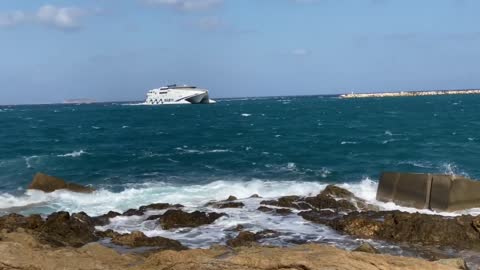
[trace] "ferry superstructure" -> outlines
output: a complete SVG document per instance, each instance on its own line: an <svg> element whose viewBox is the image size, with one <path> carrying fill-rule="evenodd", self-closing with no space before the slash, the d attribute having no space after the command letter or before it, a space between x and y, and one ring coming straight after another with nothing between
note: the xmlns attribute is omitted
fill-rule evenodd
<svg viewBox="0 0 480 270"><path fill-rule="evenodd" d="M178 86L174 84L159 88L148 91L146 100L144 104L147 105L157 105L180 104L209 104L216 103L215 101L209 98L209 94L208 90L204 89L200 89L194 86Z"/></svg>

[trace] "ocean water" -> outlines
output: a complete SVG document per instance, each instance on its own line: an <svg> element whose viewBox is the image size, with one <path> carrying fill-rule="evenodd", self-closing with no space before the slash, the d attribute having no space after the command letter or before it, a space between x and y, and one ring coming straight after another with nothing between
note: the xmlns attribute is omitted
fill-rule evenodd
<svg viewBox="0 0 480 270"><path fill-rule="evenodd" d="M324 96L263 98L221 100L215 105L150 107L125 104L0 106L0 214L9 212L46 214L61 210L73 212L84 211L92 216L112 211L121 211L156 202L182 203L190 210L218 211L204 206L207 201L225 199L230 195L235 195L246 204L247 208L224 210L230 215L208 226L191 230L165 231L143 217L118 217L104 229L110 228L123 232L142 230L148 235L160 235L178 239L191 247L204 247L210 244L224 241L233 234L226 229L242 223L253 230L274 229L284 233L280 239L269 240L281 245L298 240L339 244L347 247L355 244L355 240L338 234L323 226L312 224L295 215L280 217L256 212L260 199L248 199L253 193L269 199L285 195L316 195L328 184L337 184L349 189L359 196L386 209L414 210L374 201L379 174L383 171L433 172L465 175L472 178L480 178L480 96L457 96L445 96L347 100ZM43 172L85 185L90 185L98 190L92 194L78 194L62 191L47 194L26 189L35 172ZM457 213L439 213L446 215L456 215L466 213L480 214L480 208Z"/></svg>

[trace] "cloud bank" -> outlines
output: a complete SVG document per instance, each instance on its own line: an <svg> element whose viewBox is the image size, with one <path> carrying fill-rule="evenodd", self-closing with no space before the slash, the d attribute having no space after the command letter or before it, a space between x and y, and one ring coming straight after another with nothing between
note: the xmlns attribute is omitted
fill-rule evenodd
<svg viewBox="0 0 480 270"><path fill-rule="evenodd" d="M52 5L44 5L34 12L30 12L18 10L4 13L0 13L0 27L14 27L23 24L36 24L51 27L62 30L67 30L78 29L81 25L82 18L98 13L98 10L93 10L75 7L59 7Z"/></svg>

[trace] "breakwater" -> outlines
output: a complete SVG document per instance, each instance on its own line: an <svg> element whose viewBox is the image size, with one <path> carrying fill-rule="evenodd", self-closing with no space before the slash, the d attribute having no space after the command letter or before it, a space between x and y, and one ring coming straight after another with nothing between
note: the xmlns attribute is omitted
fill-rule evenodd
<svg viewBox="0 0 480 270"><path fill-rule="evenodd" d="M339 97L343 98L371 98L394 97L400 97L423 96L447 95L459 95L476 94L480 94L480 89L469 89L467 90L445 90L423 91L408 91L392 92L370 93L356 93L344 94Z"/></svg>

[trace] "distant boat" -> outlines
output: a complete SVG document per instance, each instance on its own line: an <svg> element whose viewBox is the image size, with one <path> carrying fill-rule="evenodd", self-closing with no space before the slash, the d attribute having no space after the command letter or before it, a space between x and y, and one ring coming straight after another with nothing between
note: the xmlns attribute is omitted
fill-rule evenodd
<svg viewBox="0 0 480 270"><path fill-rule="evenodd" d="M208 90L204 89L200 89L194 86L178 86L174 84L159 88L148 91L146 100L143 105L157 105L180 104L209 104L216 103L215 101L209 98L209 94Z"/></svg>

